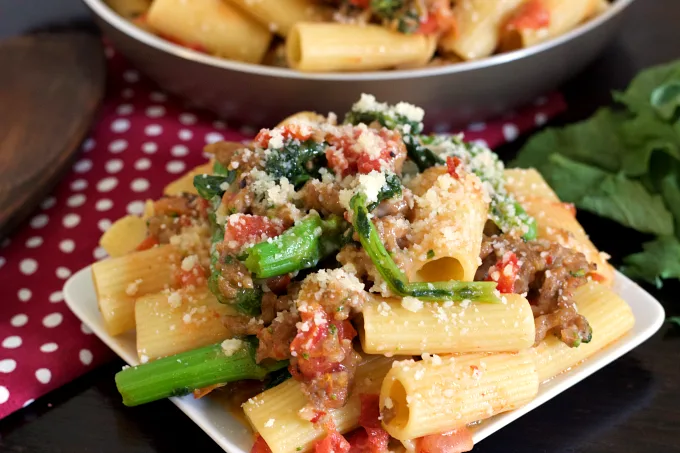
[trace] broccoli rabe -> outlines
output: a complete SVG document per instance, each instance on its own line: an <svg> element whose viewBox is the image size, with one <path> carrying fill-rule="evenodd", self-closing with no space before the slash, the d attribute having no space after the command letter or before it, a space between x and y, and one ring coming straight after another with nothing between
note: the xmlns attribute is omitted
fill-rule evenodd
<svg viewBox="0 0 680 453"><path fill-rule="evenodd" d="M325 144L310 139L303 142L296 140L287 140L282 149L273 151L267 156L264 169L267 174L276 179L284 177L297 188L313 177L318 177L319 168L326 166L325 155Z"/></svg>

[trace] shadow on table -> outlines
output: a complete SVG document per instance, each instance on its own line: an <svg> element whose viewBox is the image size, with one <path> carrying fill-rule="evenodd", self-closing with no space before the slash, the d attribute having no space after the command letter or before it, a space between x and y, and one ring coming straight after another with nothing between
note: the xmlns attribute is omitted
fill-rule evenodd
<svg viewBox="0 0 680 453"><path fill-rule="evenodd" d="M625 356L568 390L517 420L480 443L474 450L475 453L522 453L526 451L544 451L552 453L563 453L581 451L580 446L595 438L601 437L609 430L622 423L650 404L658 392L660 385L651 373L635 359Z"/></svg>

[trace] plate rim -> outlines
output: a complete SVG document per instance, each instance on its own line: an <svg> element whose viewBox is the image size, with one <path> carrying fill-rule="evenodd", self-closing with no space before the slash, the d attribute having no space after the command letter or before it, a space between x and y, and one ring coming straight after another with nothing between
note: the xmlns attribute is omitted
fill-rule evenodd
<svg viewBox="0 0 680 453"><path fill-rule="evenodd" d="M617 270L614 286L616 293L630 305L624 294L616 291L617 286L633 286L634 290L645 296L645 304L649 304L648 312L652 315L653 321L637 334L631 337L632 331L627 333L606 348L558 376L568 375L568 378L547 389L525 405L511 411L499 414L489 422L480 424L473 432L473 438L475 445L479 442L572 387L601 369L609 365L651 338L662 326L666 316L664 307L656 298L639 285ZM63 286L64 300L69 308L81 322L88 326L96 336L130 366L139 365L138 357L128 354L113 336L107 334L103 328L94 327L87 321L88 317L82 308L86 305L78 302L84 298L72 298L73 288L84 283L93 285L91 264L72 274ZM170 400L226 452L246 452L232 442L228 436L210 424L199 408L191 405L184 401L184 397L171 397ZM596 360L597 356L606 353L607 357ZM635 323L639 321L636 316Z"/></svg>
<svg viewBox="0 0 680 453"><path fill-rule="evenodd" d="M82 0L95 15L118 31L136 41L176 57L215 68L230 70L247 74L294 79L352 82L365 81L380 81L429 77L467 72L500 65L532 56L559 46L569 41L592 31L626 10L636 0L616 0L607 11L566 33L542 43L530 47L496 55L477 60L442 66L408 69L350 72L307 73L285 68L271 67L257 64L219 58L186 48L163 39L134 25L111 9L103 0Z"/></svg>

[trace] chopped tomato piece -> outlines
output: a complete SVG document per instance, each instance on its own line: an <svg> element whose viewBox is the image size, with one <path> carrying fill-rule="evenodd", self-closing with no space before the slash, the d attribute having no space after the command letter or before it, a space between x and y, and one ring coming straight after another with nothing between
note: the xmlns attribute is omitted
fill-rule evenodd
<svg viewBox="0 0 680 453"><path fill-rule="evenodd" d="M154 236L147 236L136 248L137 251L141 251L149 249L159 244L159 243L158 239Z"/></svg>
<svg viewBox="0 0 680 453"><path fill-rule="evenodd" d="M344 176L352 175L357 173L367 174L373 171L381 171L384 167L395 168L395 161L404 155L400 133L383 128L379 130L354 127L349 133L340 135L330 135L325 138L330 145L326 152L329 167L337 174ZM360 139L363 134L367 135L366 139ZM367 150L366 145L372 148Z"/></svg>
<svg viewBox="0 0 680 453"><path fill-rule="evenodd" d="M430 6L427 16L421 22L420 26L416 32L420 34L425 34L444 33L455 26L455 22L451 6L451 2L448 0L438 0Z"/></svg>
<svg viewBox="0 0 680 453"><path fill-rule="evenodd" d="M202 266L197 263L194 267L188 270L189 271L185 270L180 267L176 272L176 280L180 287L194 286L195 287L202 285L206 280L206 272Z"/></svg>
<svg viewBox="0 0 680 453"><path fill-rule="evenodd" d="M576 216L576 212L577 213L575 205L573 203L569 203L563 202L565 203L559 203L574 216Z"/></svg>
<svg viewBox="0 0 680 453"><path fill-rule="evenodd" d="M515 281L520 269L517 257L513 252L506 252L500 260L490 270L487 281L497 281L497 289L502 293L512 293L513 291Z"/></svg>
<svg viewBox="0 0 680 453"><path fill-rule="evenodd" d="M607 282L605 281L607 280L602 274L595 272L590 272L586 275L588 276L592 279L591 280L601 283Z"/></svg>
<svg viewBox="0 0 680 453"><path fill-rule="evenodd" d="M416 439L416 453L461 453L471 451L474 445L471 433L466 427L464 427L439 434L429 435Z"/></svg>
<svg viewBox="0 0 680 453"><path fill-rule="evenodd" d="M544 5L542 0L530 0L530 1L522 5L512 17L508 20L506 27L510 29L524 30L533 29L533 30L548 27L551 21L550 12Z"/></svg>
<svg viewBox="0 0 680 453"><path fill-rule="evenodd" d="M251 453L272 453L272 451L264 439L258 434L257 433L255 442L250 452Z"/></svg>
<svg viewBox="0 0 680 453"><path fill-rule="evenodd" d="M459 168L461 167L462 163L461 159L455 156L453 157L449 156L446 160L447 168L448 172L452 177L456 179L460 179Z"/></svg>
<svg viewBox="0 0 680 453"><path fill-rule="evenodd" d="M390 436L382 427L380 420L379 399L379 395L375 394L360 394L361 410L359 424L366 430L368 446L367 453L383 453L387 451L388 444Z"/></svg>
<svg viewBox="0 0 680 453"><path fill-rule="evenodd" d="M345 437L350 445L349 453L365 453L370 452L369 439L368 435L365 429L361 428L358 428Z"/></svg>
<svg viewBox="0 0 680 453"><path fill-rule="evenodd" d="M262 216L243 214L231 214L227 221L225 227L224 243L229 250L235 251L240 249L244 244L260 242L268 238L272 238L277 236L283 232L283 227L281 223Z"/></svg>
<svg viewBox="0 0 680 453"><path fill-rule="evenodd" d="M327 433L326 437L315 444L314 451L316 453L348 453L351 447L349 443L337 430L332 422L326 424L331 426L325 426Z"/></svg>
<svg viewBox="0 0 680 453"><path fill-rule="evenodd" d="M292 123L286 125L279 129L277 127L277 132L280 130L281 135L284 140L296 139L301 141L305 141L312 137L313 131L309 126L301 124ZM261 129L253 141L262 148L267 148L273 135L273 131L269 129Z"/></svg>

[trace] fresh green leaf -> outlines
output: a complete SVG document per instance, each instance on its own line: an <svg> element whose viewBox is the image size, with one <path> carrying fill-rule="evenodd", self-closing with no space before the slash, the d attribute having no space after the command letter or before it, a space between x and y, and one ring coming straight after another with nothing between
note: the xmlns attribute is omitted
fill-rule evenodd
<svg viewBox="0 0 680 453"><path fill-rule="evenodd" d="M544 168L544 176L563 201L575 203L577 207L618 222L624 225L642 232L664 235L673 235L673 218L659 195L650 194L640 182L627 178L620 174L613 174L589 165L577 162L561 155L556 154L550 157L550 164Z"/></svg>
<svg viewBox="0 0 680 453"><path fill-rule="evenodd" d="M680 316L675 316L667 318L667 322L668 321L675 324L676 326L680 326Z"/></svg>
<svg viewBox="0 0 680 453"><path fill-rule="evenodd" d="M216 175L228 175L230 171L222 164L218 161L215 161L213 165L213 173Z"/></svg>
<svg viewBox="0 0 680 453"><path fill-rule="evenodd" d="M656 285L661 288L663 279L680 278L680 243L676 237L666 236L650 242L643 244L643 251L624 258L624 264L622 271L630 277L636 279L640 279Z"/></svg>
<svg viewBox="0 0 680 453"><path fill-rule="evenodd" d="M526 168L532 167L543 173L550 162L550 155L558 154L579 162L595 166L611 172L617 172L621 168L622 157L627 150L627 146L624 142L621 133L622 121L627 118L626 114L602 108L590 119L561 128L549 128L533 136L527 143L510 166Z"/></svg>
<svg viewBox="0 0 680 453"><path fill-rule="evenodd" d="M676 80L660 86L653 91L650 100L652 105L658 116L667 121L673 120L676 116L677 111L680 106L680 82Z"/></svg>
<svg viewBox="0 0 680 453"><path fill-rule="evenodd" d="M680 170L674 174L669 173L662 179L660 184L661 188L661 195L663 196L666 206L668 206L675 219L675 231L676 237L680 238L680 184L679 180L680 176Z"/></svg>
<svg viewBox="0 0 680 453"><path fill-rule="evenodd" d="M211 175L203 174L194 176L193 184L201 197L207 200L211 200L214 196L222 196L230 184L235 180L236 172L232 171L228 171L226 175Z"/></svg>
<svg viewBox="0 0 680 453"><path fill-rule="evenodd" d="M623 123L621 130L621 136L626 145L625 152L622 152L622 172L629 176L638 177L649 172L652 159L656 153L664 153L675 160L680 161L680 136L674 129L672 124L660 121L653 113L645 112Z"/></svg>
<svg viewBox="0 0 680 453"><path fill-rule="evenodd" d="M628 109L635 113L640 113L655 109L652 103L652 94L660 87L676 81L680 80L680 62L675 61L670 63L653 67L641 72L638 76L636 76L623 93L614 93L614 98L619 102L625 104Z"/></svg>

